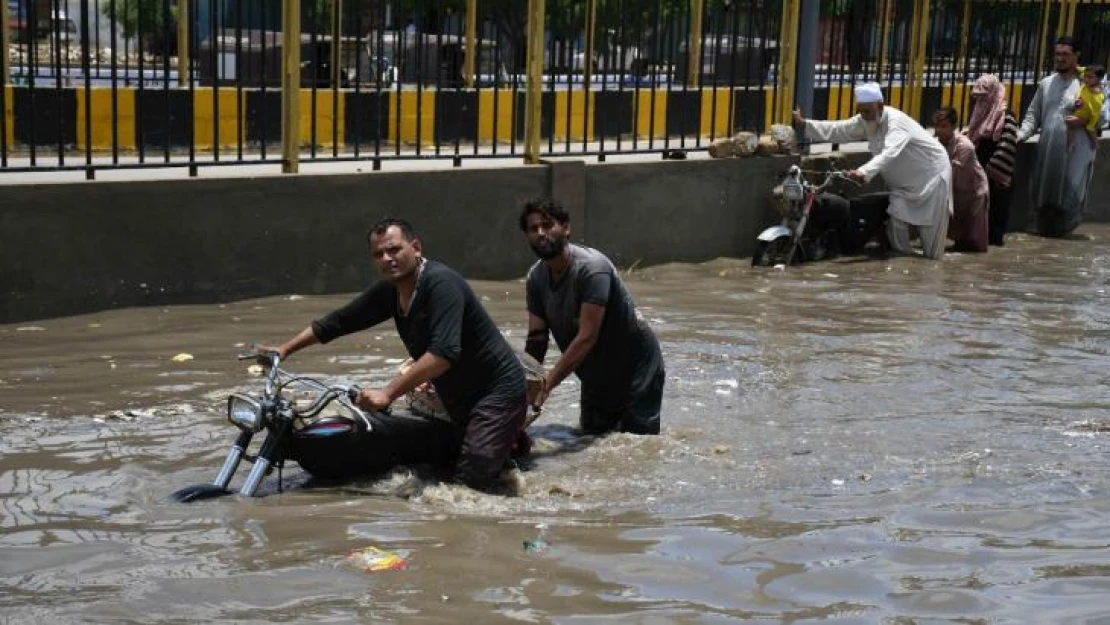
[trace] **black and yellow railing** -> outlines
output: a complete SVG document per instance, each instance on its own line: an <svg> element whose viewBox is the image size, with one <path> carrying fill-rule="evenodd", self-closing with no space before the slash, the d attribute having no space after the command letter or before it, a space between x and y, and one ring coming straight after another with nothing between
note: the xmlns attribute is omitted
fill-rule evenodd
<svg viewBox="0 0 1110 625"><path fill-rule="evenodd" d="M850 0L821 3L816 24L802 25L803 0L587 0L581 2L460 0L384 3L377 0L171 0L157 3L160 16L101 13L95 0L78 0L80 20L47 29L13 29L12 24L42 24L40 1L20 0L18 15L0 17L0 68L5 86L0 91L0 171L118 167L280 161L289 172L302 160L437 158L464 159L512 154L533 163L544 155L655 152L703 146L713 139L788 121L800 88L813 95L811 117L837 119L854 113L853 86L862 81L879 80L891 104L925 121L938 106L954 106L966 115L975 78L986 71L1001 75L1014 111L1024 111L1039 79L1051 71L1051 44L1058 35L1072 34L1081 42L1085 62L1110 62L1110 0ZM818 41L813 84L798 85L798 41L805 36ZM105 41L105 23L135 37Z"/></svg>

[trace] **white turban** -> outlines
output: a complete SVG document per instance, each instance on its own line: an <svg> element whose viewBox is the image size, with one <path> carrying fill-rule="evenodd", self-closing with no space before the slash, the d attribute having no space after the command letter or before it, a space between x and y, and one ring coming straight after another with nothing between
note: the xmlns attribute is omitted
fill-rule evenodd
<svg viewBox="0 0 1110 625"><path fill-rule="evenodd" d="M874 82L868 82L856 86L854 91L857 104L866 104L883 102L883 97L880 85Z"/></svg>

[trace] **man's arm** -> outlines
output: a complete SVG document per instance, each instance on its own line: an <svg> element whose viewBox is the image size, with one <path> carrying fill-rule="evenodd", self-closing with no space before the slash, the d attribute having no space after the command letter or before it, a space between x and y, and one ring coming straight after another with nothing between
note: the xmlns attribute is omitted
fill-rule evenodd
<svg viewBox="0 0 1110 625"><path fill-rule="evenodd" d="M910 140L910 134L902 124L891 123L885 138L883 150L857 170L863 175L865 183L884 170L892 161L900 155Z"/></svg>
<svg viewBox="0 0 1110 625"><path fill-rule="evenodd" d="M432 380L448 371L462 355L462 328L465 305L465 284L460 277L458 281L451 279L428 280L426 297L428 345L427 349L406 372L396 378L382 389L367 389L360 392L358 404L367 410L383 410L395 400L419 385Z"/></svg>
<svg viewBox="0 0 1110 625"><path fill-rule="evenodd" d="M280 358L284 360L303 348L320 343L311 326L308 326L295 336L275 348L271 348L260 346L259 351L263 354L272 351L277 352Z"/></svg>
<svg viewBox="0 0 1110 625"><path fill-rule="evenodd" d="M589 303L583 303L580 308L578 330L576 335L546 377L546 386L537 401L537 406L541 406L552 389L578 368L596 344L606 308L601 305Z"/></svg>
<svg viewBox="0 0 1110 625"><path fill-rule="evenodd" d="M1030 104L1023 119L1017 141L1020 143L1027 140L1040 129L1040 123L1043 93L1042 86L1038 86L1033 99Z"/></svg>
<svg viewBox="0 0 1110 625"><path fill-rule="evenodd" d="M377 282L346 305L313 322L295 336L276 347L258 345L259 363L269 364L269 358L264 355L270 352L277 352L282 361L304 348L320 343L327 343L341 336L374 326L392 315L392 298L395 292L385 282Z"/></svg>
<svg viewBox="0 0 1110 625"><path fill-rule="evenodd" d="M529 313L527 338L525 344L525 352L539 363L543 363L549 344L549 330L546 320L538 316L533 313Z"/></svg>
<svg viewBox="0 0 1110 625"><path fill-rule="evenodd" d="M847 120L839 121L823 121L805 120L805 135L807 139L814 142L843 143L866 140L866 131L861 117L857 115Z"/></svg>

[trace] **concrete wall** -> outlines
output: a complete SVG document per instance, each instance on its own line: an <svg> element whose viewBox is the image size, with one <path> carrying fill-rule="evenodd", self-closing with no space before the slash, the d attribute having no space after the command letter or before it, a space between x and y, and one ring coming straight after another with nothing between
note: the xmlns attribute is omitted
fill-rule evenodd
<svg viewBox="0 0 1110 625"><path fill-rule="evenodd" d="M470 278L506 279L522 276L534 259L516 225L522 200L549 192L569 207L574 238L605 250L618 265L701 261L723 256L750 256L757 232L778 219L767 195L793 159L781 157L725 160L662 161L628 164L591 164L559 162L546 166L341 175L7 186L0 193L0 323L89 312L112 307L177 303L202 303L273 294L346 292L360 289L374 278L365 243L365 231L374 220L386 215L410 219L422 234L428 255L449 263ZM1097 161L1088 221L1110 221L1110 158ZM1022 228L1027 212L1023 179L1014 193L1013 229ZM850 167L863 161L866 154L848 154L839 166ZM1022 147L1023 164L1032 157L1032 146Z"/></svg>

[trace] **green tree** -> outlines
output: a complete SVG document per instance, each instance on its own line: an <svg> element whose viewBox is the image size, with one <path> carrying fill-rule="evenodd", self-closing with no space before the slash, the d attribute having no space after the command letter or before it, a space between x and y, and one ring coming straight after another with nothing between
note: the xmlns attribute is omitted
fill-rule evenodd
<svg viewBox="0 0 1110 625"><path fill-rule="evenodd" d="M101 12L107 18L115 22L125 38L161 36L166 22L167 0L116 0L102 5ZM169 6L169 17L172 22L175 18L176 6Z"/></svg>

